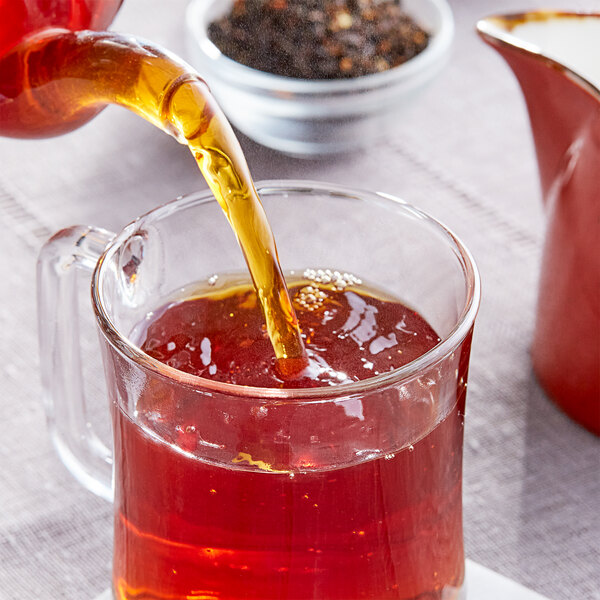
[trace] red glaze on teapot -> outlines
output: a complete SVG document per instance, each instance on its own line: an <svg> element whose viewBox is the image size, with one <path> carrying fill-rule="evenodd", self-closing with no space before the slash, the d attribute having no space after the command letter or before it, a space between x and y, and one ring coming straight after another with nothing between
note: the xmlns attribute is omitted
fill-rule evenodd
<svg viewBox="0 0 600 600"><path fill-rule="evenodd" d="M80 126L97 114L102 107L84 107L74 111L66 110L56 110L52 98L38 98L36 87L53 86L53 81L48 82L49 73L64 57L49 52L53 41L69 32L88 30L102 31L108 27L121 5L122 0L0 0L0 135L20 137L45 137L67 132Z"/></svg>
<svg viewBox="0 0 600 600"><path fill-rule="evenodd" d="M88 29L95 30L103 30L108 27L118 10L123 0L61 0L57 1L39 0L0 0L0 13L2 20L0 27L0 56L27 37L49 29L66 29L73 31Z"/></svg>
<svg viewBox="0 0 600 600"><path fill-rule="evenodd" d="M527 104L537 155L547 223L541 271L536 323L532 348L533 366L540 383L551 398L572 418L594 433L600 436L600 13L577 14L544 11L531 13L491 17L478 22L477 29L482 38L500 53L512 69L520 84Z"/></svg>

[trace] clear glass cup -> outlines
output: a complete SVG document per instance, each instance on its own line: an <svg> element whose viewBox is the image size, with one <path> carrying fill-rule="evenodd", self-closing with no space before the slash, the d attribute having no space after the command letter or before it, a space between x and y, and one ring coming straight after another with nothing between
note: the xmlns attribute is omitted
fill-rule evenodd
<svg viewBox="0 0 600 600"><path fill-rule="evenodd" d="M265 389L221 383L182 373L148 356L133 342L136 325L180 289L218 274L244 270L244 260L221 209L208 192L182 197L139 218L117 235L94 228L75 227L58 233L45 245L39 260L39 313L43 384L53 440L65 464L86 487L107 498L114 498L115 516L113 591L115 599L251 598L270 599L436 598L445 600L463 597L464 564L461 491L463 419L471 336L480 296L479 276L471 256L459 240L437 221L402 201L389 196L311 182L269 181L256 185L277 238L280 258L285 271L327 267L348 271L383 288L419 311L440 335L441 343L403 368L356 383L313 389ZM96 433L83 392L75 279L93 270L92 303L100 336L113 430L112 444Z"/></svg>

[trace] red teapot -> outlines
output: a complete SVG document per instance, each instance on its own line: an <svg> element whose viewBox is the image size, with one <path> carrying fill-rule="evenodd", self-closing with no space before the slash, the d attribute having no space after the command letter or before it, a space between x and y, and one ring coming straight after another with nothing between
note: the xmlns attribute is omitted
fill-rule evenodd
<svg viewBox="0 0 600 600"><path fill-rule="evenodd" d="M111 23L123 0L63 0L55 3L44 0L0 0L0 134L18 137L44 137L65 132L78 127L91 118L100 110L102 106L91 106L79 107L67 104L60 86L57 70L68 55L73 56L73 52L68 49L67 40L74 39L72 32L87 30L104 31Z"/></svg>
<svg viewBox="0 0 600 600"><path fill-rule="evenodd" d="M67 132L81 126L108 104L116 104L128 108L186 144L204 130L213 116L220 112L206 85L192 68L173 54L149 42L127 35L104 31L120 7L121 0L0 0L0 135L18 137L47 137Z"/></svg>

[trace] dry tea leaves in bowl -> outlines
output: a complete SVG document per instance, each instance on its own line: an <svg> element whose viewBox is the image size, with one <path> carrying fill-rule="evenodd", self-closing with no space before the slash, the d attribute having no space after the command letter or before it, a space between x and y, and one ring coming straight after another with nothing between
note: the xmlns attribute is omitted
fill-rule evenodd
<svg viewBox="0 0 600 600"><path fill-rule="evenodd" d="M333 79L350 78L388 70L405 62L426 49L430 35L403 10L401 0L235 0L229 13L209 25L208 36L221 52L235 61L258 70L284 76L305 79Z"/></svg>

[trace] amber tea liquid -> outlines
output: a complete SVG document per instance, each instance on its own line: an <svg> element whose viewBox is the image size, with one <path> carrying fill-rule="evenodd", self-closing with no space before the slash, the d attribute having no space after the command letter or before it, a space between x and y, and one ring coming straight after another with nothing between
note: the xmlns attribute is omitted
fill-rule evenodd
<svg viewBox="0 0 600 600"><path fill-rule="evenodd" d="M300 456L267 410L250 413L233 408L223 417L216 398L185 403L158 382L138 397L135 423L119 408L115 408L116 509L114 589L118 600L151 599L321 599L325 600L455 598L463 578L461 503L461 460L464 389L457 390L457 403L420 439L391 451L356 455L342 444L326 456L322 448ZM294 384L298 387L334 385L364 379L405 364L432 348L440 340L422 317L396 300L374 294L354 277L340 274L337 287L323 286L310 279L288 280L311 367ZM290 386L278 374L254 290L247 284L234 283L214 290L195 290L193 297L164 305L138 327L135 337L149 355L191 374L242 385L273 387ZM376 422L401 419L383 390L379 399L352 412L332 403L319 413L319 423L301 419L294 423L294 435L306 438L360 424L362 418ZM234 449L220 450L215 441L226 441L234 428L242 441ZM216 418L207 420L202 403L214 401Z"/></svg>

